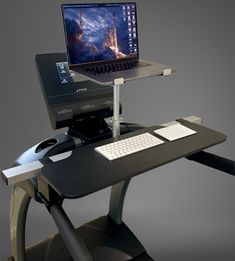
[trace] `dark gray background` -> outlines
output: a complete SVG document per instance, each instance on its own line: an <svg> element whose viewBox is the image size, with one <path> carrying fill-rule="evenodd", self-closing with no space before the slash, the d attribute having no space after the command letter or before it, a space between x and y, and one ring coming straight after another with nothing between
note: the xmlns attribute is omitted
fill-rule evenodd
<svg viewBox="0 0 235 261"><path fill-rule="evenodd" d="M149 126L155 124L194 114L201 117L205 125L227 134L228 141L209 150L234 160L235 136L234 99L235 75L234 71L235 65L235 28L235 1L176 0L154 0L142 1L137 1L139 9L139 33L141 57L150 60L175 66L179 70L173 77L149 79L132 82L122 88L121 93L125 120L144 124ZM183 159L133 179L128 192L124 212L124 220L136 234L152 257L160 261L184 260L211 261L235 261L235 210L234 206L235 192L235 178ZM1 52L2 77L1 82L1 168L7 168L18 155L31 146L55 133L51 128L35 69L33 58L36 53L61 52L65 50L60 8L62 1L50 0L34 0L2 1L1 30L3 37ZM106 189L80 200L65 201L65 208L76 226L106 213L108 209L108 199L110 190ZM43 206L32 202L29 210L27 226L27 244L32 244L57 231L51 218ZM1 182L1 234L0 242L1 261L9 255L9 202L10 189Z"/></svg>

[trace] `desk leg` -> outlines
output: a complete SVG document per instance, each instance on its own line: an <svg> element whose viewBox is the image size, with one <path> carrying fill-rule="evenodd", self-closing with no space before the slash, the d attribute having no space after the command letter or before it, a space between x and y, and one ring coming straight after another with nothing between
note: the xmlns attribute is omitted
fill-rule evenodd
<svg viewBox="0 0 235 261"><path fill-rule="evenodd" d="M19 186L14 186L12 192L11 196L10 215L10 227L11 249L11 253L14 259L14 261L24 261L26 260L25 253L25 229L26 217L28 209L28 208L31 198L29 194Z"/></svg>
<svg viewBox="0 0 235 261"><path fill-rule="evenodd" d="M127 179L127 180L121 182L113 186L112 185L110 200L109 211L109 215L113 220L116 224L120 225L122 223L122 219L124 202L127 190L131 179Z"/></svg>

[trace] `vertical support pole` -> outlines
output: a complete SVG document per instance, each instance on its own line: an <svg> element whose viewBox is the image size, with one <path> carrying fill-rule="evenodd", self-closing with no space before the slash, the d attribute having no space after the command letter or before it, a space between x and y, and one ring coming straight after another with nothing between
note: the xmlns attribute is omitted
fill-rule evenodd
<svg viewBox="0 0 235 261"><path fill-rule="evenodd" d="M114 112L113 123L113 137L116 137L120 136L120 114L119 116L120 110L120 85L124 84L124 80L123 78L119 78L114 80L113 91L113 108Z"/></svg>
<svg viewBox="0 0 235 261"><path fill-rule="evenodd" d="M124 181L123 181L113 186L112 185L110 200L109 211L109 215L117 225L122 223L122 218L123 208L126 192L130 181L129 179ZM120 85L124 84L124 78L114 79L113 92L113 109L114 113L113 122L113 136L114 138L120 136L120 114L119 116L120 108Z"/></svg>

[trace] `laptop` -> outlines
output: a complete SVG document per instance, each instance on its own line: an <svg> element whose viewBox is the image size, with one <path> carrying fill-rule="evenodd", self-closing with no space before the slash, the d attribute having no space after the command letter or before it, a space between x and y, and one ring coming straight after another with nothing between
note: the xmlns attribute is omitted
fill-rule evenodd
<svg viewBox="0 0 235 261"><path fill-rule="evenodd" d="M123 78L125 81L154 76L171 74L172 70L169 66L150 62L139 59L139 49L137 23L137 12L136 3L132 2L126 3L109 3L87 4L64 4L61 6L63 19L68 63L70 68L89 79L99 84L106 85L113 85L115 79Z"/></svg>

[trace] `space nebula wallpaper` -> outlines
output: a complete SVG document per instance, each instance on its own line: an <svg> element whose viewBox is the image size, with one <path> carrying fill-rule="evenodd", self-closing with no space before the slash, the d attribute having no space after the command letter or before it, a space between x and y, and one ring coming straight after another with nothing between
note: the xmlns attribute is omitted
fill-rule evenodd
<svg viewBox="0 0 235 261"><path fill-rule="evenodd" d="M124 6L120 5L102 6L89 5L85 6L73 5L65 5L62 9L63 13L65 34L69 61L70 65L100 61L113 60L121 58L128 58L133 56L137 56L137 49L133 49L137 46L137 40L133 39L133 33L136 39L136 35L135 18L136 20L135 11L136 13L135 6Z"/></svg>

